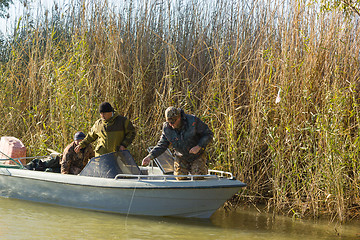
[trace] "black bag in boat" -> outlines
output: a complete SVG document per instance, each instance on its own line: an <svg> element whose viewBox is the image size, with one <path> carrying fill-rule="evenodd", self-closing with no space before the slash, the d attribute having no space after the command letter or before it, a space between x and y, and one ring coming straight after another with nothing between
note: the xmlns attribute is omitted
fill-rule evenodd
<svg viewBox="0 0 360 240"><path fill-rule="evenodd" d="M140 170L129 151L125 150L123 151L119 151L110 153L95 157L91 159L80 173L79 175L84 176L98 177L105 178L114 178L116 175L121 174L140 175Z"/></svg>
<svg viewBox="0 0 360 240"><path fill-rule="evenodd" d="M60 173L61 169L60 160L60 156L58 155L54 156L50 156L42 159L37 159L39 158L34 159L26 165L24 167L27 169L31 170L40 171L53 172Z"/></svg>

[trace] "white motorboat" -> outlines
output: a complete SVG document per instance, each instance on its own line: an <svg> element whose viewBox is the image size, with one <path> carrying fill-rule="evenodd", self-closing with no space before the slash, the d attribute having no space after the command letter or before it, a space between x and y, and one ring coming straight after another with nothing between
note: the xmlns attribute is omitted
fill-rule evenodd
<svg viewBox="0 0 360 240"><path fill-rule="evenodd" d="M195 176L191 175L184 175L185 180L178 180L164 169L165 164L161 165L159 157L154 165L138 168L128 151L107 154L91 159L88 164L79 175L75 175L29 170L18 166L0 165L0 196L77 208L134 215L167 216L209 218L213 213L242 188L246 186L243 182L236 180L231 173L227 172L210 170L208 175Z"/></svg>

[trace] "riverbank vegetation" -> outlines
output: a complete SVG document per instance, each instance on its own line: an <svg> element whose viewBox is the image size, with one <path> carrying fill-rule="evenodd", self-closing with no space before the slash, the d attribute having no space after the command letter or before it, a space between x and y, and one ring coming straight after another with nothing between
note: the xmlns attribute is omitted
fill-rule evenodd
<svg viewBox="0 0 360 240"><path fill-rule="evenodd" d="M11 35L4 38L1 44L0 65L0 112L3 117L0 134L18 137L27 147L28 155L44 154L48 147L61 152L77 130L87 132L98 116L97 105L104 100L111 102L120 113L130 118L137 129L137 136L130 149L138 163L146 154L146 147L156 144L159 137L166 107L174 105L202 118L214 131L214 140L208 149L210 167L233 172L237 178L247 183L248 187L236 199L253 204L265 203L269 210L296 217L317 217L325 215L344 222L360 216L360 165L359 90L360 51L359 18L335 11L321 11L321 3L296 1L254 2L229 0L205 1L200 0L186 1L124 1L121 6L113 6L111 2L94 0L89 2L75 1L63 6L56 5L49 11L37 10L37 15L24 14L14 26Z"/></svg>

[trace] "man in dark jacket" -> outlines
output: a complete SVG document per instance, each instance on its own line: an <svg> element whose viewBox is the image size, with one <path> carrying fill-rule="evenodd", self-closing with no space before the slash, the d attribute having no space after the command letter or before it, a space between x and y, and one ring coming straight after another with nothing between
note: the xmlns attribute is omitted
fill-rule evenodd
<svg viewBox="0 0 360 240"><path fill-rule="evenodd" d="M84 167L85 167L89 160L90 159L95 156L94 150L93 149L91 145L86 146L88 147L82 149L77 154L74 150L76 146L78 146L81 141L85 138L85 134L82 132L77 132L74 136L74 141L67 146L64 150L61 162L60 161L61 169L61 173L64 174L75 174L75 175L79 174Z"/></svg>
<svg viewBox="0 0 360 240"><path fill-rule="evenodd" d="M130 145L134 139L136 134L135 129L130 120L123 116L121 116L116 112L114 110L110 103L104 102L99 105L99 112L101 118L96 121L87 135L83 141L75 148L75 152L79 152L81 148L85 147L91 143L97 140L97 144L95 148L95 156L99 156L104 154L126 149Z"/></svg>
<svg viewBox="0 0 360 240"><path fill-rule="evenodd" d="M195 175L203 175L207 174L207 169L206 160L204 152L206 147L213 138L213 134L209 127L197 117L193 115L185 114L182 109L173 107L168 107L165 112L166 121L163 125L162 134L160 139L157 144L143 160L141 165L148 165L151 160L161 155L171 144L175 151L174 174L177 175L186 175L189 173ZM177 179L183 179L182 177Z"/></svg>

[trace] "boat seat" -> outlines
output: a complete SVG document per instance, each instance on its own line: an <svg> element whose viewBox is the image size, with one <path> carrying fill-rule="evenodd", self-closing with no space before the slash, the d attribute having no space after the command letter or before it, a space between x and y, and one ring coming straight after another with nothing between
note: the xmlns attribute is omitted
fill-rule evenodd
<svg viewBox="0 0 360 240"><path fill-rule="evenodd" d="M154 161L164 174L173 174L174 170L174 160L175 160L173 155L169 149L168 148L165 152L156 158L155 157ZM149 152L155 147L149 147L148 149L148 153Z"/></svg>

